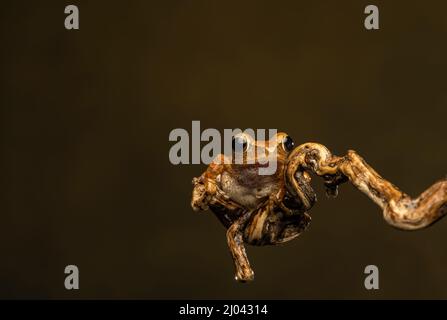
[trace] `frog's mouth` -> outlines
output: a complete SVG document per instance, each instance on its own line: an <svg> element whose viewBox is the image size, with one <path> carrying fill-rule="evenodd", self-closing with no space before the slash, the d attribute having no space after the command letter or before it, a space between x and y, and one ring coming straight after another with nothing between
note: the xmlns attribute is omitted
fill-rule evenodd
<svg viewBox="0 0 447 320"><path fill-rule="evenodd" d="M269 160L267 161L258 162L253 163L235 164L232 165L233 169L243 174L251 174L254 178L258 176L272 176L278 173L278 169L279 163L275 160Z"/></svg>

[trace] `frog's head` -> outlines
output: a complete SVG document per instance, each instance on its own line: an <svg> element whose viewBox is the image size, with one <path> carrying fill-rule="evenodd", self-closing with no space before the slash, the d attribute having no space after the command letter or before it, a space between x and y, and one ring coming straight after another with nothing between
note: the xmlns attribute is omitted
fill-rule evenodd
<svg viewBox="0 0 447 320"><path fill-rule="evenodd" d="M249 194L254 192L255 198L261 198L278 191L288 189L283 201L286 206L293 209L302 208L306 210L310 209L316 201L316 195L310 184L311 178L307 172L299 168L295 168L294 163L301 157L301 153L296 151L293 140L288 134L281 132L276 134L270 140L256 140L250 135L246 133L242 133L233 137L233 162L229 171L233 177L236 177L237 185L245 187L245 192L238 190L241 194ZM257 190L248 192L246 190Z"/></svg>
<svg viewBox="0 0 447 320"><path fill-rule="evenodd" d="M246 207L254 207L261 201L270 195L284 189L284 173L288 155L294 147L293 141L286 133L278 133L268 140L256 140L249 134L245 133L241 133L233 137L232 144L233 150L231 160L231 164L227 164L222 172L221 179L221 185L226 194L233 200Z"/></svg>
<svg viewBox="0 0 447 320"><path fill-rule="evenodd" d="M237 165L243 165L240 169L266 168L270 167L274 169L269 173L266 169L264 173L260 172L261 175L272 175L276 173L276 168L280 169L286 161L288 154L294 149L294 143L291 137L284 133L283 132L277 133L269 140L256 140L250 134L243 132L234 136L232 142L232 164Z"/></svg>

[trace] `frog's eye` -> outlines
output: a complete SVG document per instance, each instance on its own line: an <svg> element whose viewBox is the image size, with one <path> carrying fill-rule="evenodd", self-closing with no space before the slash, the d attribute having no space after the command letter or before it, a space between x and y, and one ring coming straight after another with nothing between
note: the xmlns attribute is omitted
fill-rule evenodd
<svg viewBox="0 0 447 320"><path fill-rule="evenodd" d="M283 139L282 144L283 148L286 152L290 152L294 148L294 144L293 139L289 136L287 136Z"/></svg>
<svg viewBox="0 0 447 320"><path fill-rule="evenodd" d="M232 150L235 152L243 152L247 150L248 146L248 142L247 138L242 135L237 136L233 137L232 142Z"/></svg>

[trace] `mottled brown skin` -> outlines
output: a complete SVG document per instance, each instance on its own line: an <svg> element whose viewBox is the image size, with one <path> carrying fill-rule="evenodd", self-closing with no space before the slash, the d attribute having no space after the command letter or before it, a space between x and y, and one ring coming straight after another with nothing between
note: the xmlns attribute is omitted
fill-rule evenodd
<svg viewBox="0 0 447 320"><path fill-rule="evenodd" d="M223 155L219 155L201 176L193 180L194 187L191 204L195 211L210 209L227 229L227 242L236 267L236 279L243 282L253 280L254 274L247 257L244 244L259 245L274 245L290 241L304 232L311 220L308 212L316 201L316 196L310 185L310 172L323 178L328 195L336 196L338 184L349 181L382 208L384 219L391 225L399 229L410 230L420 229L428 226L447 214L447 179L442 180L434 184L414 200L376 173L355 151L349 151L345 157L333 156L325 146L317 143L305 143L289 151L284 145L285 133L279 133L269 141L254 141L249 135L244 135L248 142L249 147L260 149L266 158L253 158L244 150L244 164L235 164ZM277 170L275 174L266 176L259 175L258 169L265 160L275 161L269 155L276 149Z"/></svg>

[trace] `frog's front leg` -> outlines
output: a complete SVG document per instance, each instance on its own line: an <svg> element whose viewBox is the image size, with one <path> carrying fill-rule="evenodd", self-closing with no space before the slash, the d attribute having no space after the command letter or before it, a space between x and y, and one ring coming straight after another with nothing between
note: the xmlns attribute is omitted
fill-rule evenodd
<svg viewBox="0 0 447 320"><path fill-rule="evenodd" d="M199 177L194 178L192 181L193 186L193 190L191 202L191 207L196 211L207 210L212 203L213 199L218 202L223 202L225 195L223 195L217 184L219 182L219 178L224 168L225 164L225 158L223 155L219 155L208 167L206 171Z"/></svg>
<svg viewBox="0 0 447 320"><path fill-rule="evenodd" d="M235 266L236 271L235 278L238 281L243 282L250 281L254 279L254 273L250 266L250 264L245 249L243 236L245 225L252 215L253 211L245 211L227 230L227 240L228 244Z"/></svg>
<svg viewBox="0 0 447 320"><path fill-rule="evenodd" d="M209 206L209 203L214 194L213 188L209 188L211 187L206 185L210 183L205 180L204 175L192 179L193 189L191 201L191 206L194 211L207 210Z"/></svg>

